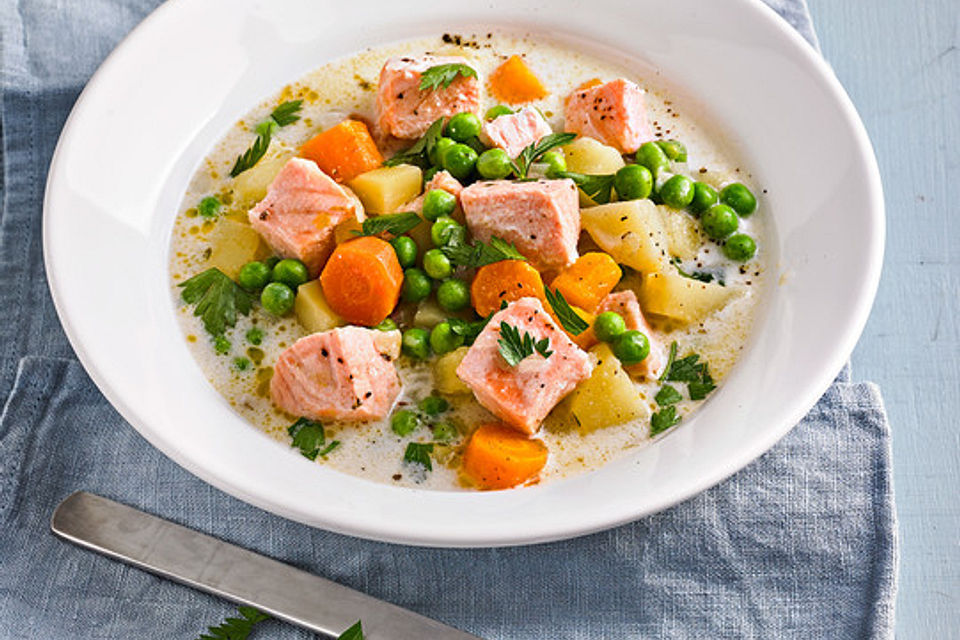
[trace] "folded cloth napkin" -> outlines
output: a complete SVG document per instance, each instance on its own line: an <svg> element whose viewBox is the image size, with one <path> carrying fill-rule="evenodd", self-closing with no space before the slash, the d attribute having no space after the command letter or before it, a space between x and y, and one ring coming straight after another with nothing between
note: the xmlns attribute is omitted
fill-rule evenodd
<svg viewBox="0 0 960 640"><path fill-rule="evenodd" d="M234 610L230 604L64 543L49 533L50 512L61 499L78 489L94 491L295 565L487 638L892 638L896 547L890 460L890 432L877 388L869 383L851 383L846 369L807 417L771 451L727 481L674 508L622 527L573 540L520 548L465 550L420 549L366 541L309 528L253 508L199 481L151 447L106 402L75 359L56 318L43 276L40 233L41 203L47 166L61 126L84 81L119 39L152 9L157 0L7 1L0 3L2 36L2 216L0 226L0 398L6 398L0 418L0 638L193 638ZM767 0L814 43L808 14L801 0ZM253 637L306 638L309 632L270 621Z"/></svg>

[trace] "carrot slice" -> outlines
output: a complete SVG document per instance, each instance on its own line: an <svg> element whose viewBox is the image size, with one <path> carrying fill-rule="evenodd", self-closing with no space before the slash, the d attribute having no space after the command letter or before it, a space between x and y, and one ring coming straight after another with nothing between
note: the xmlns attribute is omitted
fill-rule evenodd
<svg viewBox="0 0 960 640"><path fill-rule="evenodd" d="M513 429L495 423L481 426L472 435L463 454L463 469L470 478L484 489L507 489L534 478L546 464L549 451L542 441L530 438Z"/></svg>
<svg viewBox="0 0 960 640"><path fill-rule="evenodd" d="M473 306L479 315L486 316L492 312L500 309L502 302L509 303L524 297L536 297L546 305L543 282L538 271L527 262L520 260L504 260L480 267L477 272L471 285L471 298Z"/></svg>
<svg viewBox="0 0 960 640"><path fill-rule="evenodd" d="M622 270L611 256L602 252L591 252L585 254L559 274L551 283L551 288L560 291L568 303L590 312L594 311L622 277Z"/></svg>
<svg viewBox="0 0 960 640"><path fill-rule="evenodd" d="M320 275L322 289L328 304L334 312L350 323L373 326L383 321L393 310L398 302L403 278L403 273L393 248L387 241L371 236L364 236L339 245L334 251Z"/></svg>
<svg viewBox="0 0 960 640"><path fill-rule="evenodd" d="M361 174L381 166L383 158L372 138L365 123L357 120L345 120L337 125L318 134L301 147L300 155L315 162L326 173L338 182L346 182Z"/></svg>
<svg viewBox="0 0 960 640"><path fill-rule="evenodd" d="M490 78L489 84L491 91L499 101L513 104L521 104L545 97L548 93L544 86L524 61L525 60L514 54L498 67L493 73Z"/></svg>

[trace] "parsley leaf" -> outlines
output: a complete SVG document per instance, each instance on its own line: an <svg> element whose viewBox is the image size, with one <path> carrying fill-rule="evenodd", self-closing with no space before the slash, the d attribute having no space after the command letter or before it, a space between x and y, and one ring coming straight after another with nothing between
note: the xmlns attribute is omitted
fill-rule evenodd
<svg viewBox="0 0 960 640"><path fill-rule="evenodd" d="M423 443L409 442L404 454L404 462L412 464L417 464L421 465L428 471L432 471L432 465L430 455L432 453L434 446L432 443Z"/></svg>
<svg viewBox="0 0 960 640"><path fill-rule="evenodd" d="M483 330L489 321L493 314L492 312L488 317L474 321L468 321L458 318L452 318L448 319L452 333L464 337L464 344L468 346L472 345L476 338Z"/></svg>
<svg viewBox="0 0 960 640"><path fill-rule="evenodd" d="M677 355L678 346L676 341L672 341L670 346L668 360L666 365L657 382L664 382L672 367Z"/></svg>
<svg viewBox="0 0 960 640"><path fill-rule="evenodd" d="M683 382L698 382L701 378L702 372L705 365L699 362L699 355L694 353L673 362L666 377L666 381Z"/></svg>
<svg viewBox="0 0 960 640"><path fill-rule="evenodd" d="M681 394L672 386L668 384L664 384L655 396L655 400L659 406L667 406L675 404L683 399Z"/></svg>
<svg viewBox="0 0 960 640"><path fill-rule="evenodd" d="M510 367L516 367L525 357L532 356L535 352L548 359L553 352L549 350L549 338L544 338L536 342L530 333L526 332L521 336L517 328L505 322L500 322L500 337L498 341L498 351Z"/></svg>
<svg viewBox="0 0 960 640"><path fill-rule="evenodd" d="M712 282L715 278L714 274L708 271L700 271L686 272L681 266L681 262L678 257L674 257L671 262L679 274L683 277L706 283ZM725 286L725 283L722 277L717 277L717 283L721 286Z"/></svg>
<svg viewBox="0 0 960 640"><path fill-rule="evenodd" d="M354 624L338 636L337 640L364 640L364 634L362 629L362 625L360 619Z"/></svg>
<svg viewBox="0 0 960 640"><path fill-rule="evenodd" d="M466 267L479 267L505 260L526 260L526 257L521 254L513 243L509 243L499 237L493 236L487 244L476 240L473 245L454 243L443 246L441 250L454 264Z"/></svg>
<svg viewBox="0 0 960 640"><path fill-rule="evenodd" d="M562 295L559 290L551 291L549 287L545 287L545 292L547 300L564 330L573 335L579 335L585 331L588 327L588 323L573 310Z"/></svg>
<svg viewBox="0 0 960 640"><path fill-rule="evenodd" d="M450 63L432 66L422 73L419 88L421 90L434 90L441 86L445 89L449 87L458 75L468 78L470 77L477 78L477 72L471 67L465 64L459 63Z"/></svg>
<svg viewBox="0 0 960 640"><path fill-rule="evenodd" d="M382 215L371 217L364 220L362 224L362 231L353 231L354 234L362 236L378 235L385 232L397 236L401 235L409 231L418 225L421 221L420 216L414 212L403 212L394 214Z"/></svg>
<svg viewBox="0 0 960 640"><path fill-rule="evenodd" d="M387 168L403 164L412 164L427 170L431 165L429 156L437 141L441 136L443 128L443 117L434 121L419 140L406 150L398 153L383 163Z"/></svg>
<svg viewBox="0 0 960 640"><path fill-rule="evenodd" d="M323 425L319 422L301 417L288 428L288 432L293 438L292 446L299 448L302 455L311 460L316 460L317 456L321 454L320 448L325 444L325 433ZM334 447L329 447L322 452L325 454L331 452Z"/></svg>
<svg viewBox="0 0 960 640"><path fill-rule="evenodd" d="M552 133L545 136L538 141L529 145L523 149L516 159L510 162L517 178L522 179L526 179L530 166L538 160L545 154L553 148L565 145L571 142L575 139L577 134L571 133Z"/></svg>
<svg viewBox="0 0 960 640"><path fill-rule="evenodd" d="M334 440L323 449L318 452L317 456L324 458L330 453L340 446L341 442L338 440Z"/></svg>
<svg viewBox="0 0 960 640"><path fill-rule="evenodd" d="M286 101L273 110L270 117L280 127L286 126L292 124L300 119L299 113L302 107L302 100Z"/></svg>
<svg viewBox="0 0 960 640"><path fill-rule="evenodd" d="M556 173L559 177L572 179L580 190L598 204L605 204L610 202L614 181L614 174L602 175L589 175L566 171Z"/></svg>
<svg viewBox="0 0 960 640"><path fill-rule="evenodd" d="M252 297L217 268L211 268L178 284L182 290L181 297L187 304L195 304L194 315L200 317L207 332L214 336L222 336L227 327L234 327L238 312L245 315L250 311L252 304Z"/></svg>
<svg viewBox="0 0 960 640"><path fill-rule="evenodd" d="M257 138L251 146L244 153L239 156L230 172L230 176L234 178L256 165L264 156L270 144L272 136L276 129L296 122L300 118L299 113L302 106L302 100L295 100L282 103L272 111L270 117L256 127Z"/></svg>
<svg viewBox="0 0 960 640"><path fill-rule="evenodd" d="M691 400L702 400L712 391L717 387L707 370L707 364L703 362L702 378L698 381L688 383L688 390Z"/></svg>
<svg viewBox="0 0 960 640"><path fill-rule="evenodd" d="M242 617L228 617L220 624L215 627L208 627L209 634L200 635L197 640L247 640L255 624L270 619L271 616L251 607L245 606L239 606L238 611ZM363 640L361 636L355 640Z"/></svg>
<svg viewBox="0 0 960 640"><path fill-rule="evenodd" d="M256 165L259 161L265 155L271 141L270 128L264 128L260 133L254 143L242 154L237 159L230 172L230 176L234 178Z"/></svg>
<svg viewBox="0 0 960 640"><path fill-rule="evenodd" d="M671 405L655 413L651 416L651 436L655 436L680 422L681 418L676 415L676 407Z"/></svg>

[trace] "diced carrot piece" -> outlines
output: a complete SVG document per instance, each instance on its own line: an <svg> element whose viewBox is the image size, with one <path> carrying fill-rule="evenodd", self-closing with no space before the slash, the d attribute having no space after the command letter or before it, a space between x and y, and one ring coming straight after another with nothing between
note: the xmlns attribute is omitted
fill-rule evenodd
<svg viewBox="0 0 960 640"><path fill-rule="evenodd" d="M547 462L548 450L543 441L531 439L515 430L499 424L488 424L480 427L473 433L463 455L463 468L466 474L483 489L507 489L536 477Z"/></svg>
<svg viewBox="0 0 960 640"><path fill-rule="evenodd" d="M542 279L538 271L525 260L504 260L480 267L477 272L471 285L471 298L473 306L479 315L485 316L500 309L503 302L509 303L524 297L536 297L547 306Z"/></svg>
<svg viewBox="0 0 960 640"><path fill-rule="evenodd" d="M333 311L348 322L368 326L373 326L383 321L393 310L398 302L403 278L403 273L393 248L387 241L371 236L364 236L337 246L320 275L324 296Z"/></svg>
<svg viewBox="0 0 960 640"><path fill-rule="evenodd" d="M622 270L611 256L603 252L590 252L581 256L554 279L551 284L551 288L559 291L570 304L590 312L594 311L612 290L622 277Z"/></svg>
<svg viewBox="0 0 960 640"><path fill-rule="evenodd" d="M520 104L543 98L549 94L544 86L521 57L513 55L498 67L491 76L489 83L491 91L496 98L502 102L513 104Z"/></svg>
<svg viewBox="0 0 960 640"><path fill-rule="evenodd" d="M315 162L327 174L338 182L346 182L361 174L381 166L383 158L372 138L365 123L357 120L345 120L337 125L318 134L301 147L300 155Z"/></svg>

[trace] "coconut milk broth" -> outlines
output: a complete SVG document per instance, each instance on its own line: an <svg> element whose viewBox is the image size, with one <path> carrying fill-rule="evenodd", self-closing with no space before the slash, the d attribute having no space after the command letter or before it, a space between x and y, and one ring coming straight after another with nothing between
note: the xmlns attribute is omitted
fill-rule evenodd
<svg viewBox="0 0 960 640"><path fill-rule="evenodd" d="M231 201L229 170L236 158L252 143L252 128L284 100L304 99L300 121L277 131L268 155L294 149L318 131L334 125L349 115L373 120L376 85L382 63L390 56L429 53L465 56L483 80L481 113L498 102L487 94L485 79L508 55L522 54L551 93L533 104L541 110L557 132L563 129L563 97L586 79L627 77L647 90L647 113L657 135L682 140L688 149L689 165L683 173L708 182L741 181L757 192L749 174L740 166L720 133L706 125L707 120L696 107L668 92L654 72L644 74L531 37L494 33L453 38L430 38L369 49L352 57L329 63L288 85L236 123L201 164L190 182L174 224L171 249L171 286L187 344L207 378L239 414L272 437L289 446L288 428L293 418L272 407L267 391L269 370L282 350L306 334L293 317L277 318L255 311L226 333L232 344L231 353L218 355L192 308L182 305L175 284L205 269L210 235L216 224L196 217L195 206L206 195L219 194L227 205L226 215L242 221L250 204ZM763 197L757 213L741 222L741 230L760 239L758 257L743 266L726 261L716 244L706 243L697 261L705 266L725 264L727 283L738 295L719 311L700 322L677 328L650 320L680 345L680 355L695 350L708 364L715 380L722 381L744 348L765 278L762 261L764 232ZM393 434L387 420L357 424L325 423L328 441L338 439L342 445L316 463L387 484L439 490L463 489L456 447L436 447L432 472L424 473L402 462L405 447L409 441L430 441L429 429L422 428L406 439ZM539 482L547 482L597 468L650 442L648 418L583 435L549 416L540 434L551 454ZM397 360L404 389L397 403L412 405L433 391L431 365ZM493 417L469 396L450 397L456 418L465 431ZM656 381L637 383L637 390L655 411ZM256 348L244 342L245 332L255 325L263 329L263 343ZM243 355L255 363L248 371L238 371L232 361ZM685 400L676 405L684 416L698 403Z"/></svg>

